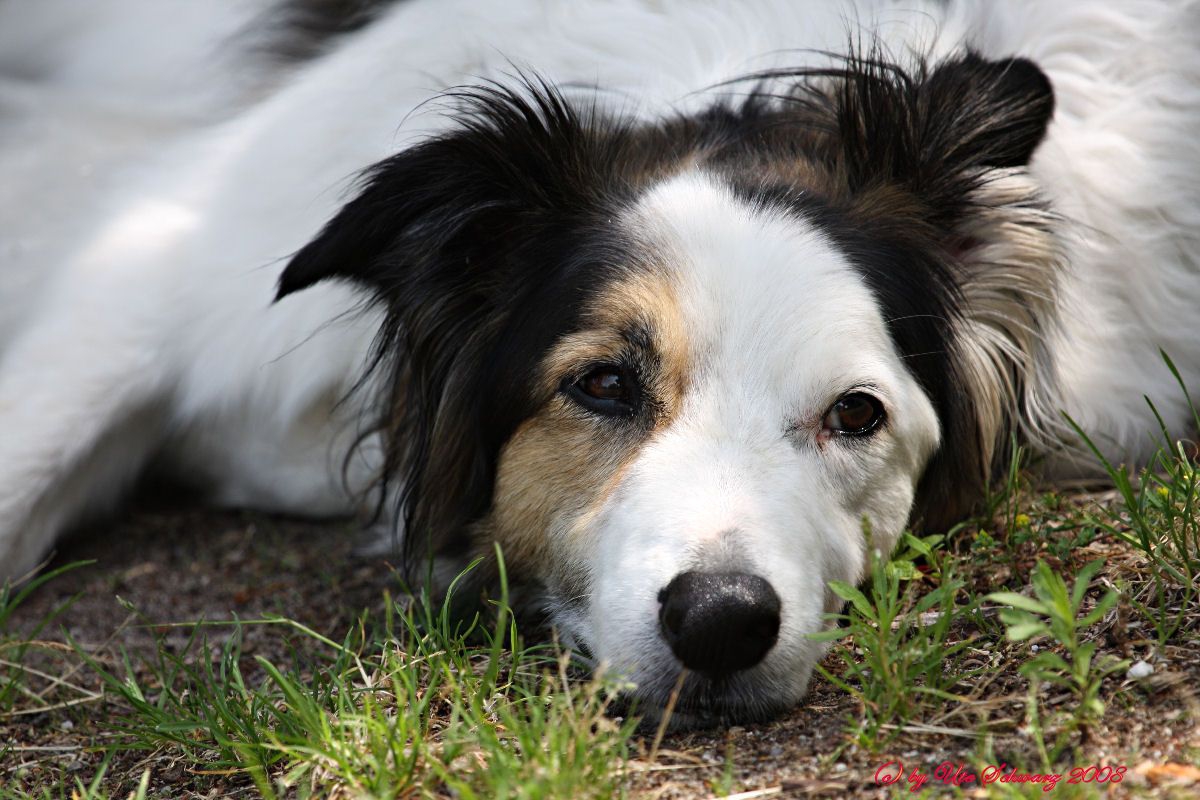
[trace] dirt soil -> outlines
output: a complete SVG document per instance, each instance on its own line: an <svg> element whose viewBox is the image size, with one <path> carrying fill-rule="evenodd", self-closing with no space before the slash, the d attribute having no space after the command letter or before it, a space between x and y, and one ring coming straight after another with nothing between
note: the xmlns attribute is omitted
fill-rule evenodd
<svg viewBox="0 0 1200 800"><path fill-rule="evenodd" d="M393 573L384 559L354 556L357 533L347 524L321 524L144 502L119 520L84 533L62 547L55 564L91 558L98 563L68 573L43 588L18 611L16 628L32 626L65 599L78 595L74 603L40 639L63 642L59 624L109 666L117 667L120 648L143 653L152 648L154 630L143 625L126 603L155 623L256 618L268 613L285 615L339 640L363 609L381 610L385 590L396 591ZM976 709L961 709L943 724L904 733L883 753L869 754L847 743L845 718L856 711L856 701L819 678L801 706L775 722L720 731L667 736L654 763L649 763L650 740L636 740L630 788L632 797L709 797L722 785L745 797L890 797L910 795L905 786L880 787L874 777L883 763L897 761L931 775L941 762L977 764L979 720L987 719L996 761L1030 763L1031 744L1021 730L1026 686L1014 669L991 673ZM1173 650L1148 688L1117 679L1106 695L1109 707L1103 727L1092 732L1087 762L1128 766L1128 780L1100 791L1103 796L1200 797L1200 782L1189 784L1186 771L1200 762L1200 733L1188 720L1198 719L1196 691L1200 684L1200 653ZM96 749L111 739L112 704L83 694L99 684L70 654L44 656L45 671L73 684L76 704L47 713L0 716L0 786L50 786L60 778L89 780L104 755ZM248 784L237 776L198 775L167 752L121 754L109 768L113 791L125 793L146 766L152 767L151 796L190 797L254 796ZM245 630L244 653L286 662L288 638L276 627L259 626ZM997 588L996 576L975 575L980 591ZM961 786L964 796L984 796L976 783ZM159 633L186 638L186 629L158 628ZM1177 767L1186 769L1181 779L1169 774Z"/></svg>

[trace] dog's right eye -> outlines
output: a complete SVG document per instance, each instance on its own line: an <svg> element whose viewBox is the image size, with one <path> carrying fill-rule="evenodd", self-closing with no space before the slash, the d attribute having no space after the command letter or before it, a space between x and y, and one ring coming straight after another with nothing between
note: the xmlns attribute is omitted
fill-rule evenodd
<svg viewBox="0 0 1200 800"><path fill-rule="evenodd" d="M605 364L595 366L583 376L564 386L565 393L573 400L588 410L608 416L631 416L635 410L637 395L636 383L627 370L617 365Z"/></svg>
<svg viewBox="0 0 1200 800"><path fill-rule="evenodd" d="M876 397L860 392L853 392L840 398L827 412L823 421L824 430L843 436L862 436L873 433L884 420L886 416L882 403Z"/></svg>

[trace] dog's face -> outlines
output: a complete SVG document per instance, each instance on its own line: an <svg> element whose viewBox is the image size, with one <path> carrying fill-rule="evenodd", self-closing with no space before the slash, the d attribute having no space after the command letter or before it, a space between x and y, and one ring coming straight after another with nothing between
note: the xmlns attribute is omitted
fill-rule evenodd
<svg viewBox="0 0 1200 800"><path fill-rule="evenodd" d="M855 60L838 74L796 75L791 101L754 99L739 108L647 126L581 115L543 85L528 94L481 90L458 129L378 165L366 189L292 262L281 281L281 295L334 275L361 281L389 311L379 344L393 384L381 422L391 442L383 477L402 482L408 546L425 555L487 551L498 541L512 575L537 587L553 623L576 649L629 678L651 712L682 685L675 722L702 723L763 717L799 700L821 649L805 636L824 627L823 614L840 606L826 584L861 578L867 546L889 551L916 507L926 520L952 516L985 479L1013 406L1022 354L1052 286L1054 251L1042 211L1021 169L1043 134L1053 104L1046 78L1028 62L986 62L970 56L914 77ZM1009 279L1000 287L986 269L999 262Z"/></svg>
<svg viewBox="0 0 1200 800"><path fill-rule="evenodd" d="M864 524L869 524L877 546L888 551L909 517L916 485L939 440L939 424L931 401L909 371L889 334L882 310L859 272L818 227L782 209L753 205L709 174L685 172L650 189L613 224L633 254L618 276L584 303L578 327L556 339L533 372L542 404L516 430L500 452L493 506L485 526L504 551L543 580L554 618L566 638L631 679L654 705L664 705L683 666L693 673L678 714L745 719L798 701L819 648L803 636L823 628L823 613L837 608L824 588L830 579L857 582L864 562Z"/></svg>

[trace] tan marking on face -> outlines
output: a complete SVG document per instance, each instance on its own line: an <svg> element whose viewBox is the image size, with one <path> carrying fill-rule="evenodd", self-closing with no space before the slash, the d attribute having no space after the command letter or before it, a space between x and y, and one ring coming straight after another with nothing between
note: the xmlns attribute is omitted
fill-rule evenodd
<svg viewBox="0 0 1200 800"><path fill-rule="evenodd" d="M687 371L688 350L683 321L678 305L674 286L663 270L635 273L611 286L584 312L585 324L580 330L565 337L548 353L539 370L543 391L554 393L564 376L586 364L616 360L629 349L623 333L635 325L652 331L655 354L661 361L660 378L683 377ZM682 382L665 388L656 399L665 404L678 400L683 390Z"/></svg>
<svg viewBox="0 0 1200 800"><path fill-rule="evenodd" d="M678 411L687 382L688 349L681 315L669 276L660 270L636 273L607 288L586 311L584 328L563 338L544 358L538 372L540 389L549 399L534 416L524 422L501 450L491 511L476 536L500 542L508 564L537 575L565 578L583 554L582 534L620 482L624 471L653 433L667 426ZM621 360L631 355L644 360L639 376L644 396L651 399L649 418L641 414L635 419L601 418L584 410L558 391L563 379L594 363ZM624 333L635 328L646 331L652 352L633 353Z"/></svg>

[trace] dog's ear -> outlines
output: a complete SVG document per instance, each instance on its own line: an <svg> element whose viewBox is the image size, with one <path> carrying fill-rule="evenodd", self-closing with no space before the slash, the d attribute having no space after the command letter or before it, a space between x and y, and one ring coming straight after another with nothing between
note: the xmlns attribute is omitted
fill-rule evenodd
<svg viewBox="0 0 1200 800"><path fill-rule="evenodd" d="M531 374L554 329L568 325L581 295L578 284L587 268L577 263L583 231L595 218L577 179L587 168L585 153L593 144L588 130L563 99L543 84L525 84L521 92L484 88L462 97L454 128L373 166L359 192L287 266L279 280L279 299L326 279L346 279L363 287L384 316L376 344L375 366L385 390L377 424L386 444L380 497L399 495L397 513L404 515L404 550L413 567L436 555L451 559L466 554L469 527L490 507L496 460L505 441L542 398L531 396Z"/></svg>
<svg viewBox="0 0 1200 800"><path fill-rule="evenodd" d="M472 262L467 251L488 246L489 234L500 234L507 215L520 213L519 184L510 187L499 184L486 162L478 159L463 144L460 134L434 139L378 163L369 170L357 195L330 220L317 236L292 257L279 279L276 300L328 279L346 279L369 290L376 299L386 304L402 301L403 295L420 287L429 288L429 281L450 281L455 276L441 273L449 249L464 249L461 277L493 262Z"/></svg>
<svg viewBox="0 0 1200 800"><path fill-rule="evenodd" d="M465 564L465 543L460 519L450 519L453 506L472 514L488 502L487 470L464 396L471 390L464 385L479 347L478 337L495 325L489 318L484 271L496 269L495 261L483 253L502 236L506 218L519 213L516 187L502 187L489 176L490 165L469 151L457 133L436 138L374 165L366 174L360 190L288 264L279 278L277 300L326 280L344 280L363 288L370 303L383 311L383 322L376 338L369 385L381 387L367 432L379 435L384 444L377 484L370 487L380 506L375 510L402 531L400 542L406 580L422 586L435 557L443 564Z"/></svg>
<svg viewBox="0 0 1200 800"><path fill-rule="evenodd" d="M835 118L829 121L828 154L844 196L837 199L856 230L852 246L870 279L904 358L935 404L943 424L943 443L919 488L915 516L931 527L944 527L961 518L1006 459L1012 435L1042 399L1028 397L1025 377L1041 363L1042 336L1054 322L1054 297L1063 258L1056 223L1026 167L1045 136L1054 111L1051 82L1033 62L1018 58L990 61L971 53L909 72L876 57L855 58L822 89Z"/></svg>
<svg viewBox="0 0 1200 800"><path fill-rule="evenodd" d="M875 56L851 58L847 69L835 71L842 78L833 83L836 114L836 154L847 188L854 193L885 183L902 185L927 204L927 210L946 214L932 223L954 225L953 215L963 210L962 202L985 170L1025 167L1045 135L1054 111L1054 93L1049 79L1034 63L1022 58L987 60L971 52L910 73Z"/></svg>
<svg viewBox="0 0 1200 800"><path fill-rule="evenodd" d="M959 58L939 65L926 80L922 90L930 106L925 122L934 126L939 118L950 123L942 134L943 156L951 161L960 160L959 168L974 166L997 168L1026 166L1044 138L1055 108L1053 87L1049 79L1036 64L1022 57L988 61L971 52Z"/></svg>
<svg viewBox="0 0 1200 800"><path fill-rule="evenodd" d="M586 179L582 155L598 145L584 119L554 88L537 77L521 74L513 87L481 86L450 93L444 99L455 104L454 127L373 166L365 175L357 195L288 264L279 280L277 299L329 278L349 279L373 291L382 301L395 300L397 294L432 280L446 282L446 288L475 285L480 272L494 271L503 259L477 257L504 249L512 228L564 207L577 208L586 195L578 189ZM448 256L462 259L455 265L446 264Z"/></svg>

